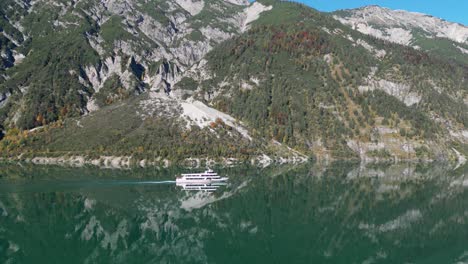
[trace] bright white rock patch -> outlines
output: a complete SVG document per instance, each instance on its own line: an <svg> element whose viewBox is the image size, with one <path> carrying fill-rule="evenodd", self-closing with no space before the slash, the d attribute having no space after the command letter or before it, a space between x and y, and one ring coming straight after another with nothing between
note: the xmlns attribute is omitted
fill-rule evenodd
<svg viewBox="0 0 468 264"><path fill-rule="evenodd" d="M241 27L242 31L246 31L249 27L249 24L259 18L261 13L268 11L272 9L272 6L265 6L260 3L256 2L254 2L251 6L247 7L244 12L245 19Z"/></svg>
<svg viewBox="0 0 468 264"><path fill-rule="evenodd" d="M225 2L226 2L237 5L249 5L249 1L247 0L225 0Z"/></svg>
<svg viewBox="0 0 468 264"><path fill-rule="evenodd" d="M392 29L388 29L385 31L386 35L382 38L401 44L406 45L410 45L412 41L413 37L411 31L403 29L404 28L390 28Z"/></svg>
<svg viewBox="0 0 468 264"><path fill-rule="evenodd" d="M386 53L386 51L385 50L381 50L377 49L371 45L366 42L366 41L359 39L355 43L363 47L372 53L378 58L382 58L385 57Z"/></svg>
<svg viewBox="0 0 468 264"><path fill-rule="evenodd" d="M359 229L368 231L372 233L376 233L378 232L382 233L394 231L396 230L409 228L412 224L417 223L423 217L421 212L417 209L413 210L410 210L395 219L380 225L360 223Z"/></svg>
<svg viewBox="0 0 468 264"><path fill-rule="evenodd" d="M455 155L456 153L458 163L455 168L457 168L465 164L467 161L466 157L454 148L451 149L455 152Z"/></svg>
<svg viewBox="0 0 468 264"><path fill-rule="evenodd" d="M401 83L397 83L386 80L370 80L368 85L358 87L359 91L364 92L376 90L381 90L390 95L395 97L406 105L411 106L420 102L422 98L418 93L411 91L411 87L407 84Z"/></svg>
<svg viewBox="0 0 468 264"><path fill-rule="evenodd" d="M1 108L6 105L6 102L7 104L9 97L12 95L9 93L0 93L0 108Z"/></svg>
<svg viewBox="0 0 468 264"><path fill-rule="evenodd" d="M193 124L197 125L202 128L209 126L213 122L214 122L219 118L225 123L230 126L234 128L246 138L252 141L252 139L249 135L247 130L236 122L234 118L228 115L210 107L206 105L199 101L193 100L188 100L186 101L182 101L181 104L183 111L182 116L188 121Z"/></svg>
<svg viewBox="0 0 468 264"><path fill-rule="evenodd" d="M20 64L24 59L25 57L26 56L22 54L17 52L18 51L13 51L14 63L16 65Z"/></svg>
<svg viewBox="0 0 468 264"><path fill-rule="evenodd" d="M198 14L202 11L204 7L204 3L203 0L193 0L195 1L189 0L176 0L177 4L179 4L179 5L193 16Z"/></svg>
<svg viewBox="0 0 468 264"><path fill-rule="evenodd" d="M468 54L468 49L463 48L459 46L456 46L456 48L460 50L462 53L467 54Z"/></svg>
<svg viewBox="0 0 468 264"><path fill-rule="evenodd" d="M459 24L446 21L429 15L401 10L393 10L376 6L369 6L363 8L352 10L342 17L336 16L334 17L341 22L354 28L363 33L372 35L376 37L390 40L402 44L409 45L412 37L411 29L419 29L425 32L428 37L436 37L447 38L460 43L468 44L468 27Z"/></svg>
<svg viewBox="0 0 468 264"><path fill-rule="evenodd" d="M462 141L463 142L468 142L468 130L450 130L449 132L451 136L455 137L457 139Z"/></svg>
<svg viewBox="0 0 468 264"><path fill-rule="evenodd" d="M357 23L352 25L354 28L364 34L370 35L378 38L383 39L400 44L404 45L408 45L412 42L413 37L411 32L402 28L380 29L375 28L367 23ZM349 24L345 19L339 18L337 19L344 24Z"/></svg>

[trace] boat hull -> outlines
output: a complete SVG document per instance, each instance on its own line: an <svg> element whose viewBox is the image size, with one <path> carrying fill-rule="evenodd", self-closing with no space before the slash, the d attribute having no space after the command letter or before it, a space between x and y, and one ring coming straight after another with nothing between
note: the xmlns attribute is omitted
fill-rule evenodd
<svg viewBox="0 0 468 264"><path fill-rule="evenodd" d="M176 179L176 183L179 184L187 184L194 183L203 184L207 184L211 183L211 180L190 180L180 179Z"/></svg>
<svg viewBox="0 0 468 264"><path fill-rule="evenodd" d="M225 177L222 178L214 179L207 179L193 180L189 180L181 178L177 178L176 181L176 183L181 184L191 184L189 183L195 184L193 183L202 184L206 184L222 182L225 182L229 179Z"/></svg>

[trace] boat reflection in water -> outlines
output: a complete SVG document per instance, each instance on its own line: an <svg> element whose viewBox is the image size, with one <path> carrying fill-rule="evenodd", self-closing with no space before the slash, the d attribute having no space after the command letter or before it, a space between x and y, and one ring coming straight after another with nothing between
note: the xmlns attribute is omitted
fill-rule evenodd
<svg viewBox="0 0 468 264"><path fill-rule="evenodd" d="M220 188L221 187L227 185L227 183L226 182L222 183L221 182L219 183L203 184L191 183L176 183L176 186L182 187L183 190L190 191L196 191L213 192Z"/></svg>
<svg viewBox="0 0 468 264"><path fill-rule="evenodd" d="M214 192L222 186L228 185L227 184L228 177L222 177L212 170L208 170L202 173L196 173L182 174L180 177L176 178L176 186L182 187L183 190L191 191L195 191Z"/></svg>

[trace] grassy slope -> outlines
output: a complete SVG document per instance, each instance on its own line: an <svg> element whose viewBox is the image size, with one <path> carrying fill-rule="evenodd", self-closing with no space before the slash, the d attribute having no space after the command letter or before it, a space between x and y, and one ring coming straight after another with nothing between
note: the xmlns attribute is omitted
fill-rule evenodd
<svg viewBox="0 0 468 264"><path fill-rule="evenodd" d="M0 145L3 155L15 156L21 153L30 153L36 155L56 156L65 155L87 155L93 157L104 155L117 155L121 156L132 155L137 158L155 159L159 157L175 161L192 157L232 157L246 159L259 154L264 147L260 141L249 142L233 129L224 124L217 124L214 129L193 127L189 131L185 127L185 122L169 115L155 116L143 118L136 112L140 111L137 106L147 95L143 95L137 98L132 98L102 109L90 115L76 119L68 119L64 122L55 123L38 132L28 134L22 133L7 135Z"/></svg>

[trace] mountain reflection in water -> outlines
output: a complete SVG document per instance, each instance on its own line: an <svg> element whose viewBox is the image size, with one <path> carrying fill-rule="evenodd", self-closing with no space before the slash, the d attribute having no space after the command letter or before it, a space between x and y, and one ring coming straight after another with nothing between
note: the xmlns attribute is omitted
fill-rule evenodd
<svg viewBox="0 0 468 264"><path fill-rule="evenodd" d="M132 170L126 171L2 165L0 169L0 263L286 263L455 263L468 261L468 189L467 166L455 169L445 165L402 164L382 166L336 163L329 166L311 165L260 169L254 168L231 168L219 170L219 174L230 175L229 184L217 187L215 192L186 191L172 182L166 182L182 171L177 169L161 170Z"/></svg>

